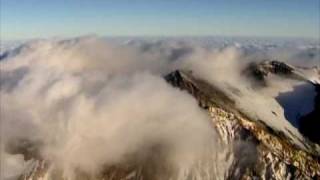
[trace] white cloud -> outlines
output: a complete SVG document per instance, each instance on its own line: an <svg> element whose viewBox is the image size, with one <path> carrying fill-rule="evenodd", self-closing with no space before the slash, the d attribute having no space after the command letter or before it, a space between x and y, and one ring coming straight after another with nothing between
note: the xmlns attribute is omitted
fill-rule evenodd
<svg viewBox="0 0 320 180"><path fill-rule="evenodd" d="M40 153L44 157L52 162L54 168L64 169L66 177L72 177L76 168L93 175L98 172L105 165L111 165L125 162L134 157L140 160L145 158L151 149L157 146L164 148L166 156L171 164L178 168L190 168L210 146L210 150L215 151L219 149L215 133L210 124L210 120L206 113L198 107L197 102L185 92L172 87L165 82L161 76L175 69L185 69L192 70L195 76L199 77L221 88L237 101L240 108L265 118L274 126L282 128L290 125L282 118L278 124L270 120L274 118L270 110L262 109L267 107L282 114L284 112L274 98L274 91L272 95L265 92L255 92L240 74L245 64L253 59L261 60L267 56L274 57L276 53L265 50L245 49L249 46L205 47L193 43L163 42L145 43L137 44L133 43L118 45L108 43L101 39L92 37L60 41L56 40L45 40L28 43L24 45L17 51L1 61L1 113L2 125L1 134L4 145L8 142L22 138L41 142ZM7 155L3 168L7 173L16 164L17 171L21 170L22 159ZM239 89L242 94L241 98L230 91L230 87ZM285 62L291 58L284 58ZM276 94L281 91L276 89Z"/></svg>

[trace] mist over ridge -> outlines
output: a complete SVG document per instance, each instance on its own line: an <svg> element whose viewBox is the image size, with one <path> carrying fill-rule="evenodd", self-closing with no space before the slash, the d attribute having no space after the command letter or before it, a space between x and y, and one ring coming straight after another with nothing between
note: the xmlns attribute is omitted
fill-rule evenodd
<svg viewBox="0 0 320 180"><path fill-rule="evenodd" d="M172 87L162 77L177 69L192 71L193 75L222 90L234 100L237 107L246 112L254 119L262 120L270 126L292 138L296 145L306 149L301 142L304 138L286 116L284 106L277 99L283 93L294 91L295 87L306 83L294 80L286 80L273 76L266 80L266 87L260 87L243 76L243 71L249 63L276 59L302 68L300 72L312 82L319 82L320 45L314 42L298 44L262 41L229 42L197 40L179 40L173 39L155 40L133 39L117 42L94 36L62 40L41 40L24 43L1 51L0 92L1 116L2 170L2 178L9 179L24 171L31 161L13 153L12 144L26 140L36 144L36 155L53 162L50 168L51 172L61 171L65 179L77 179L77 171L94 176L106 166L128 163L137 164L154 160L152 153L154 148L160 147L160 154L165 162L175 170L174 176L185 180L186 174L192 173L198 162L207 159L207 154L223 154L233 148L222 145L207 113L198 106L198 102L186 92ZM312 105L306 110L300 105L295 106L297 113L301 116L311 112L315 91L311 86L305 85L309 96L305 103ZM219 159L213 159L210 166L222 166L220 172L212 175L223 179L229 164L217 164Z"/></svg>

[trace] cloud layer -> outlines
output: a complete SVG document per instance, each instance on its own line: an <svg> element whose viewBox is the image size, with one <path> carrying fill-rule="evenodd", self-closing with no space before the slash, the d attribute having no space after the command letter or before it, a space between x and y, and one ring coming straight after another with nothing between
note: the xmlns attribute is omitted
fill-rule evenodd
<svg viewBox="0 0 320 180"><path fill-rule="evenodd" d="M246 63L271 57L282 57L278 53L284 50L271 50L263 48L234 45L223 47L206 46L177 41L157 41L153 42L133 41L124 44L108 43L105 40L93 37L87 37L68 40L46 40L31 42L9 51L1 61L1 128L3 167L3 176L7 178L17 175L28 165L28 161L23 160L22 155L12 155L13 149L11 145L22 140L30 141L36 147L38 155L52 162L52 170L63 170L64 178L75 179L74 173L79 170L94 176L107 166L131 162L142 162L153 159L154 148L161 149L161 153L165 154L166 163L178 169L177 174L192 168L206 154L222 153L220 145L211 124L208 115L198 107L197 102L185 92L172 87L163 80L162 76L176 69L183 69L192 70L194 75L220 87L236 99L241 108L251 111L252 103L262 106L268 102L271 108L276 108L276 112L284 112L274 98L277 93L292 88L292 84L287 84L283 90L271 89L256 93L240 74ZM313 47L296 54L290 54L280 60L296 62L309 62L303 65L314 66L318 63L315 59L319 57ZM279 128L289 126L288 122L283 118L280 124L271 124ZM258 116L271 117L264 110L260 112L252 112ZM242 94L241 96L233 94L229 87L237 88ZM216 160L211 161L215 167ZM270 99L265 98L266 93ZM303 61L295 60L299 58Z"/></svg>

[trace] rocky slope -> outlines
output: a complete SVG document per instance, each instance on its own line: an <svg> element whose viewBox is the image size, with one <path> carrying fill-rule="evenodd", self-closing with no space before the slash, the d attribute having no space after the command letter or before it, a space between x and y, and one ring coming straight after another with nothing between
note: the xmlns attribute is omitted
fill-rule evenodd
<svg viewBox="0 0 320 180"><path fill-rule="evenodd" d="M280 76L285 78L294 79L300 81L304 81L315 89L317 95L315 96L314 100L313 111L300 117L298 121L299 126L298 127L300 132L309 139L316 143L320 144L320 139L318 130L320 129L320 124L318 120L320 116L320 86L317 81L320 77L320 70L316 67L309 68L305 67L296 67L286 64L286 63L273 60L274 61L264 61L260 63L253 62L242 72L248 77L259 83L260 85L267 86L268 82L268 77L271 75ZM307 78L303 73L304 70L309 71L315 71L319 78L313 79Z"/></svg>

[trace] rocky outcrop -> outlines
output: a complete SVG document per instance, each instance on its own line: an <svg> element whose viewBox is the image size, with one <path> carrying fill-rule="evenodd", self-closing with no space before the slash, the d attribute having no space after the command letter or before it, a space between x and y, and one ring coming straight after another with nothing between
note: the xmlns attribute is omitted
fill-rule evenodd
<svg viewBox="0 0 320 180"><path fill-rule="evenodd" d="M298 72L296 68L283 62L278 61L274 60L270 61L266 60L267 61L259 62L253 62L251 63L243 70L243 74L250 78L254 79L254 80L262 85L266 85L266 80L269 75L273 74L279 76L283 76L289 78L303 80L307 80L303 75Z"/></svg>

